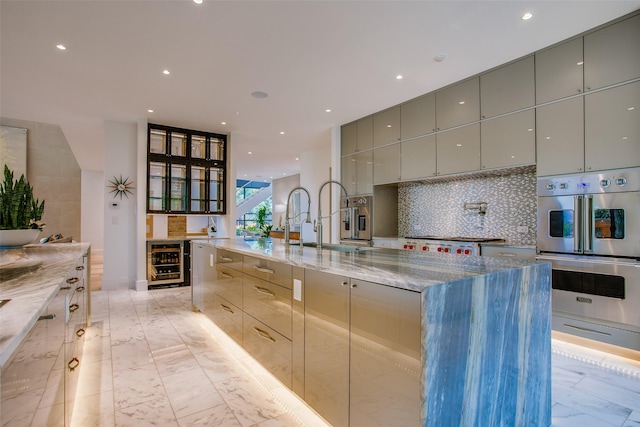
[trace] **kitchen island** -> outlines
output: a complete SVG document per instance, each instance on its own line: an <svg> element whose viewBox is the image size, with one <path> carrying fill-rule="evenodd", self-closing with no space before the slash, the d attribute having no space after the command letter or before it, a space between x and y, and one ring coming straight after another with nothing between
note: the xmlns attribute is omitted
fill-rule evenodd
<svg viewBox="0 0 640 427"><path fill-rule="evenodd" d="M73 394L78 377L85 329L90 323L90 291L89 276L90 245L86 243L53 243L28 245L19 249L0 249L0 299L5 303L0 308L0 357L2 401L0 407L1 425L68 425L73 404ZM40 399L47 392L51 399Z"/></svg>
<svg viewBox="0 0 640 427"><path fill-rule="evenodd" d="M219 239L193 243L193 306L203 312L333 425L436 425L516 425L549 426L551 422L550 264L503 258L427 254L385 249L348 250L343 248L323 249L285 245L268 239Z"/></svg>

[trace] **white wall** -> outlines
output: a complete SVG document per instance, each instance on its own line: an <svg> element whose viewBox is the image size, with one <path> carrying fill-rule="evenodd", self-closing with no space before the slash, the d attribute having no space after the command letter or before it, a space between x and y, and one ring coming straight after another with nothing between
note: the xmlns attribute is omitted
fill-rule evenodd
<svg viewBox="0 0 640 427"><path fill-rule="evenodd" d="M284 229L286 212L275 212L275 207L278 203L286 206L288 196L293 188L300 186L300 173L282 178L272 180L272 215L273 229L275 229L281 224ZM306 196L301 196L301 198L306 198ZM307 203L305 199L303 203Z"/></svg>
<svg viewBox="0 0 640 427"><path fill-rule="evenodd" d="M104 271L102 281L102 288L106 290L122 288L132 288L136 280L137 269L135 264L138 260L136 237L140 228L144 234L144 218L142 227L136 227L136 206L138 196L142 194L143 201L146 190L146 182L139 180L137 159L138 131L137 124L107 121L104 126L105 134L105 160L104 181L102 189L104 200ZM108 189L109 181L121 176L134 182L133 195L121 199L110 194ZM117 208L112 206L112 202L118 202Z"/></svg>
<svg viewBox="0 0 640 427"><path fill-rule="evenodd" d="M318 192L322 183L330 179L331 175L331 146L329 138L325 147L300 154L300 185L308 190L311 196L311 220L317 219L318 203ZM303 241L316 241L316 234L313 230L313 224L302 223L302 237ZM329 214L329 185L323 191L323 217ZM324 242L329 242L330 233L328 220L323 221L323 228ZM334 185L331 191L336 191L340 188ZM337 207L332 207L333 211Z"/></svg>
<svg viewBox="0 0 640 427"><path fill-rule="evenodd" d="M103 171L93 171L83 170L81 173L81 233L83 241L91 243L91 249L93 254L102 254L104 247L104 200L105 202L104 192L105 180Z"/></svg>

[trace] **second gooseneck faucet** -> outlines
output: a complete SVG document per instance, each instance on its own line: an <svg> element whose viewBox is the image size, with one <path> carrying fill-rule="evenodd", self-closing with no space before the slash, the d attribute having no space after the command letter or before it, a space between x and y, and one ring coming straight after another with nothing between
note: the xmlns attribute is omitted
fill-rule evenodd
<svg viewBox="0 0 640 427"><path fill-rule="evenodd" d="M328 180L321 185L318 194L318 209L317 224L314 231L316 231L316 244L317 248L321 248L323 240L322 224L322 220L321 199L322 191L325 186L331 184L337 184L341 188L344 193L344 196L347 197L348 195L346 190L344 186L340 182L333 180ZM329 218L336 212L331 213L326 217Z"/></svg>
<svg viewBox="0 0 640 427"><path fill-rule="evenodd" d="M310 204L311 198L309 192L303 187L299 186L292 189L289 194L287 198L286 210L285 215L285 244L289 245L290 241L290 220L295 217L290 217L290 201L291 197L295 192L300 190L304 191L307 195L308 199L308 205L306 213L305 223L311 223L310 214ZM300 230L300 234L299 243L302 247L302 230ZM296 217L301 215L306 212L301 212L295 215Z"/></svg>

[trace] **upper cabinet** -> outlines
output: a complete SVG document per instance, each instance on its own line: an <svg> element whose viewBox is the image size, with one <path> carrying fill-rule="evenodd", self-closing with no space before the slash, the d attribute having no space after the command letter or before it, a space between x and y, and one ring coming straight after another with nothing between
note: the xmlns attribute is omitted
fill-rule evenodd
<svg viewBox="0 0 640 427"><path fill-rule="evenodd" d="M640 81L585 95L585 170L591 171L640 166Z"/></svg>
<svg viewBox="0 0 640 427"><path fill-rule="evenodd" d="M401 139L403 140L428 134L436 131L435 93L429 93L413 100L406 102L400 106L401 134Z"/></svg>
<svg viewBox="0 0 640 427"><path fill-rule="evenodd" d="M535 54L535 60L536 92L536 103L540 104L578 94L583 92L583 40L581 37Z"/></svg>
<svg viewBox="0 0 640 427"><path fill-rule="evenodd" d="M480 120L480 103L479 78L475 77L453 85L436 92L436 122L437 126L436 130L442 130Z"/></svg>
<svg viewBox="0 0 640 427"><path fill-rule="evenodd" d="M341 155L347 155L373 148L373 116L368 116L348 124L341 127Z"/></svg>
<svg viewBox="0 0 640 427"><path fill-rule="evenodd" d="M490 169L513 166L535 164L535 111L532 109L509 115L490 120L484 121L481 124L481 169Z"/></svg>
<svg viewBox="0 0 640 427"><path fill-rule="evenodd" d="M352 195L369 194L373 193L373 150L367 151L341 157L341 182L345 188L348 195Z"/></svg>
<svg viewBox="0 0 640 427"><path fill-rule="evenodd" d="M152 124L148 124L148 146L147 213L224 214L226 210L225 200L226 182L226 135L216 134Z"/></svg>
<svg viewBox="0 0 640 427"><path fill-rule="evenodd" d="M623 82L640 77L640 14L586 35L584 39L584 79L586 91L598 89L613 84Z"/></svg>
<svg viewBox="0 0 640 427"><path fill-rule="evenodd" d="M377 147L391 143L396 142L400 140L400 106L396 106L373 115L373 143L374 147Z"/></svg>
<svg viewBox="0 0 640 427"><path fill-rule="evenodd" d="M401 142L401 180L408 180L436 176L436 135L430 135Z"/></svg>
<svg viewBox="0 0 640 427"><path fill-rule="evenodd" d="M464 172L475 171L480 169L480 124L473 124L438 134L436 147L437 153L436 166L437 164L437 175L445 175Z"/></svg>
<svg viewBox="0 0 640 427"><path fill-rule="evenodd" d="M507 65L481 75L480 80L481 118L488 118L515 111L535 105L534 57L531 56Z"/></svg>
<svg viewBox="0 0 640 427"><path fill-rule="evenodd" d="M373 150L373 181L374 185L396 182L401 179L400 168L401 164L400 153L401 144L393 144Z"/></svg>

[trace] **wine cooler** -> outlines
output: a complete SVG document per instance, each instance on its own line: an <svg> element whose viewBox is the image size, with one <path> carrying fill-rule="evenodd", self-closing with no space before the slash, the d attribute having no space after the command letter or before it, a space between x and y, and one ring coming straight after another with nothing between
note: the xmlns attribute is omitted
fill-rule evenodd
<svg viewBox="0 0 640 427"><path fill-rule="evenodd" d="M147 254L148 259L147 268L147 278L149 287L163 285L178 285L184 282L183 241L148 241Z"/></svg>

